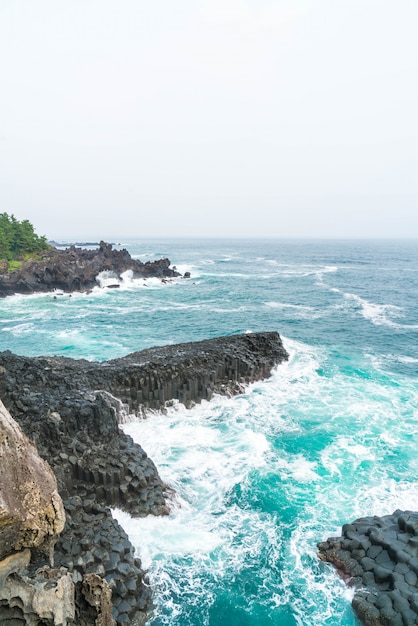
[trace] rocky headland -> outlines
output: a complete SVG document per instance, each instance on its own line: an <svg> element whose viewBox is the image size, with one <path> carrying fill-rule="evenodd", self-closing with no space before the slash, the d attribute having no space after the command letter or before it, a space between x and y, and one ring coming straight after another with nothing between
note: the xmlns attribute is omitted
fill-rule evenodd
<svg viewBox="0 0 418 626"><path fill-rule="evenodd" d="M40 549L22 544L18 549L5 540L0 548L4 558L0 565L0 577L24 578L26 584L39 585L39 575L48 578L50 588L57 589L58 580L65 580L73 591L74 618L67 601L66 617L44 616L31 610L31 622L22 608L31 603L23 593L12 602L10 596L0 597L0 624L29 625L49 624L55 626L68 624L109 626L139 623L152 610L152 594L144 571L125 532L112 516L110 507L116 506L135 516L168 515L175 494L169 485L163 483L154 464L145 451L118 427L130 413L145 418L154 410L164 410L168 402L179 401L189 407L216 394L233 395L241 392L248 383L268 377L273 367L289 358L277 332L267 332L224 337L198 342L155 348L134 353L120 359L100 363L56 357L20 357L8 351L0 353L0 398L27 438L35 444L38 454L52 467L65 511L65 526L43 542ZM11 556L17 560L12 569L5 561ZM0 522L7 529L7 514ZM31 576L35 582L26 582Z"/></svg>
<svg viewBox="0 0 418 626"><path fill-rule="evenodd" d="M37 292L47 292L59 290L69 293L76 291L87 291L98 285L98 275L105 271L110 279L113 276L115 287L121 279L123 274L128 271L132 271L132 278L148 278L155 277L163 279L181 276L176 270L170 268L170 260L166 258L144 263L139 260L133 259L127 250L114 250L112 245L102 241L97 249L89 250L72 246L64 250L58 249L52 246L42 253L33 258L23 262L19 268L8 272L7 263L0 270L0 297L16 294L29 294Z"/></svg>
<svg viewBox="0 0 418 626"><path fill-rule="evenodd" d="M367 626L410 626L418 624L418 512L396 510L393 514L360 518L342 527L342 536L330 538L326 541L318 544L320 559L333 564L346 582L355 588L352 605L360 620Z"/></svg>

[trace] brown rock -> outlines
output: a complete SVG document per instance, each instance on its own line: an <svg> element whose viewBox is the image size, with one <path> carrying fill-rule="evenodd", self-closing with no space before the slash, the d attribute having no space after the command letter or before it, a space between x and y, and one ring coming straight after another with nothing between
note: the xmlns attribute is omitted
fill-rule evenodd
<svg viewBox="0 0 418 626"><path fill-rule="evenodd" d="M115 626L116 622L112 617L112 592L108 583L105 579L96 574L87 574L83 577L82 586L82 593L88 605L94 609L96 613L95 626Z"/></svg>
<svg viewBox="0 0 418 626"><path fill-rule="evenodd" d="M29 565L30 557L30 550L26 549L22 551L11 555L0 562L0 624L5 625L19 623L23 623L29 626L38 626L42 624L46 626L67 626L74 623L75 614L74 593L74 584L70 574L63 568L54 570L47 567L38 570L32 579L24 575L25 568Z"/></svg>
<svg viewBox="0 0 418 626"><path fill-rule="evenodd" d="M34 445L24 434L0 401L0 463L1 467L0 484L0 559L12 553L28 548L37 548L51 553L54 544L65 523L65 515L62 501L58 493L56 479L48 464L40 458Z"/></svg>

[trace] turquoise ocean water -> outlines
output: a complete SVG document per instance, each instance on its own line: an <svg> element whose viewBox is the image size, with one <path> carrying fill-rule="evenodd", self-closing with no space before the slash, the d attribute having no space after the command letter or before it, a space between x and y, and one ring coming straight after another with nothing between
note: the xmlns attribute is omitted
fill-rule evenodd
<svg viewBox="0 0 418 626"><path fill-rule="evenodd" d="M155 593L156 610L148 626L274 626L353 626L358 624L350 606L352 592L316 555L316 543L339 532L342 524L363 515L392 513L396 508L418 510L418 455L416 447L418 415L418 241L373 241L127 240L120 243L142 261L168 256L181 272L191 271L191 280L177 279L165 285L157 280L133 281L127 273L119 289L95 289L91 294L15 296L0 301L0 348L27 355L53 354L103 360L148 347L250 331L278 330L290 355L289 362L278 367L269 380L249 386L244 395L230 399L218 398L188 410L176 405L165 415L155 414L142 421L129 421L123 428L139 442L155 462L163 479L175 488L177 495L170 517L133 520L118 510L115 514L129 534L148 570Z"/></svg>

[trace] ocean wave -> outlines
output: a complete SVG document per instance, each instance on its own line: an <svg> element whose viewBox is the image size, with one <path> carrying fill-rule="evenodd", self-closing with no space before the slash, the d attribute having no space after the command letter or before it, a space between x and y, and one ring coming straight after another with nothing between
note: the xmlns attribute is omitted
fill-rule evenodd
<svg viewBox="0 0 418 626"><path fill-rule="evenodd" d="M185 280L181 277L170 277L166 278L150 277L138 277L134 278L132 270L128 270L121 274L120 278L112 272L106 271L101 272L96 278L98 285L93 288L87 295L93 294L98 295L112 291L109 287L116 287L116 292L125 291L135 291L144 287L151 290L162 289L175 285L184 285L190 282Z"/></svg>
<svg viewBox="0 0 418 626"><path fill-rule="evenodd" d="M328 313L325 309L320 310L308 305L298 305L277 301L267 301L263 303L267 308L277 309L286 312L291 312L293 317L296 317L302 319L317 319L322 317Z"/></svg>
<svg viewBox="0 0 418 626"><path fill-rule="evenodd" d="M208 307L208 311L219 314L227 314L239 312L243 312L248 311L254 308L255 307L248 306L242 305L244 306L230 307L228 308L224 307Z"/></svg>
<svg viewBox="0 0 418 626"><path fill-rule="evenodd" d="M251 570L254 592L246 593L246 601L275 616L279 623L282 612L291 609L293 616L306 616L300 623L314 625L319 611L318 602L322 603L320 613L334 614L336 605L335 578L318 575L316 556L307 565L306 558L314 550L315 530L310 529L308 553L305 544L297 544L306 556L297 551L287 557L286 536L293 521L278 525L274 514L258 506L258 499L268 498L279 512L283 489L295 489L293 498L300 498L306 486L311 490L313 483L321 482L316 463L300 453L278 457L271 444L272 433L290 434L299 430L294 420L277 409L292 403L295 388L299 386L298 395L309 378L319 380L316 370L321 360L321 350L286 339L286 348L291 351L290 363L278 367L271 380L252 384L244 395L231 399L217 397L188 411L179 404L165 415L156 414L144 422L127 424L123 429L139 442L155 461L163 479L174 487L179 495L179 505L169 517L155 523L153 519L131 520L125 516L121 521L149 570L151 581L159 599L157 611L159 624L192 623L185 614L184 602L187 593L188 605L199 606L199 623L206 623L205 618L219 595L219 589L245 578ZM349 607L348 593L340 591L340 601L344 607ZM297 565L296 573L302 580L295 578L294 560ZM281 567L280 578L273 573ZM296 483L303 490L297 495ZM190 588L189 577L194 581Z"/></svg>
<svg viewBox="0 0 418 626"><path fill-rule="evenodd" d="M269 264L276 266L278 269L274 276L288 276L305 278L311 276L316 277L319 282L323 282L323 276L329 273L334 273L338 271L338 266L330 265L322 266L318 267L317 265L305 264L301 264L295 265L279 263L273 261Z"/></svg>
<svg viewBox="0 0 418 626"><path fill-rule="evenodd" d="M402 329L418 329L418 324L404 324L394 321L405 316L402 308L396 305L388 304L378 304L365 299L355 294L349 293L344 293L344 298L347 300L353 301L356 305L357 310L359 310L362 316L376 326L385 326Z"/></svg>
<svg viewBox="0 0 418 626"><path fill-rule="evenodd" d="M418 363L418 358L407 356L399 356L391 355L395 358L400 362L409 364Z"/></svg>
<svg viewBox="0 0 418 626"><path fill-rule="evenodd" d="M126 424L123 429L141 444L157 465L162 478L176 489L178 505L168 518L133 520L116 512L149 571L152 583L160 598L160 623L173 624L173 611L179 615L183 611L179 623L185 623L184 609L181 604L187 594L190 602L200 607L200 623L205 623L201 616L213 603L219 586L226 585L232 571L237 577L249 567L257 568L264 550L280 551L280 541L274 519L232 503L231 498L237 487L244 488L251 471L263 466L265 453L270 447L264 435L248 427L239 411L231 411L231 402L225 398L220 397L187 411L182 405L169 409L167 415L156 414L144 422ZM189 576L194 582L190 587Z"/></svg>
<svg viewBox="0 0 418 626"><path fill-rule="evenodd" d="M372 364L373 364L374 369L380 372L385 372L388 368L392 368L396 371L400 369L413 375L418 375L418 358L406 355L389 353L378 355L372 354L368 355Z"/></svg>
<svg viewBox="0 0 418 626"><path fill-rule="evenodd" d="M30 322L19 323L11 326L4 326L1 330L4 332L8 332L15 336L27 335L28 334L33 333L35 327L34 323Z"/></svg>

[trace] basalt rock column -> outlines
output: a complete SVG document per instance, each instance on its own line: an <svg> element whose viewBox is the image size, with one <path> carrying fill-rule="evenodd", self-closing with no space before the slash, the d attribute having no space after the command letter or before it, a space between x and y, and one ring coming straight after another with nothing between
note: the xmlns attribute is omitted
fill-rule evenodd
<svg viewBox="0 0 418 626"><path fill-rule="evenodd" d="M352 603L355 611L365 626L410 626L418 624L418 512L396 510L392 515L359 518L350 524L345 524L342 529L342 536L329 539L318 544L320 560L332 563L345 580L357 588Z"/></svg>
<svg viewBox="0 0 418 626"><path fill-rule="evenodd" d="M168 401L177 400L189 407L215 394L234 395L244 390L246 384L268 377L272 368L288 358L278 332L265 332L212 339L204 341L154 348L102 363L56 357L21 357L7 351L0 353L0 397L26 434L36 444L39 454L49 462L55 473L67 513L67 523L55 550L56 563L68 570L77 586L82 585L85 575L96 574L104 578L112 592L113 617L118 625L130 624L137 614L145 615L150 605L150 593L145 575L129 541L116 521L112 519L109 506L116 506L136 516L169 514L172 490L163 483L154 464L145 451L118 427L126 411L142 416L151 415L151 410L164 409ZM76 597L76 608L79 612L92 593L88 591ZM96 592L102 590L104 604L107 596L105 587L95 586Z"/></svg>

